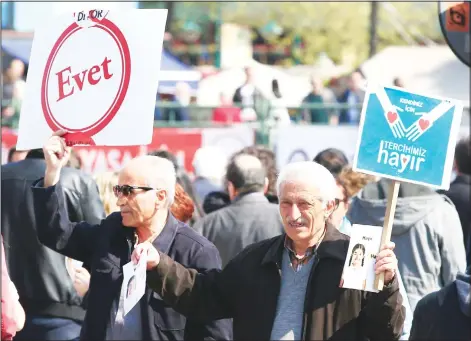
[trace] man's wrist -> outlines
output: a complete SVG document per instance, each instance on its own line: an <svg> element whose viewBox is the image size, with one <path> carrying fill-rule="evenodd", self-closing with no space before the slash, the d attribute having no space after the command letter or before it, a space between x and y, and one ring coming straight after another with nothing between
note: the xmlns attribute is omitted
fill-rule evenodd
<svg viewBox="0 0 471 341"><path fill-rule="evenodd" d="M46 168L44 179L44 186L45 188L50 187L55 185L59 182L60 174L61 169L55 169L53 170Z"/></svg>

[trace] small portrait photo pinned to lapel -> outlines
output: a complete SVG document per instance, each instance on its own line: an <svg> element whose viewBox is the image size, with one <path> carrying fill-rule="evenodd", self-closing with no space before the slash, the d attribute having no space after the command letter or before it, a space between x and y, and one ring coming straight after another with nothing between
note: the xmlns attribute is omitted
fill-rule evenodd
<svg viewBox="0 0 471 341"><path fill-rule="evenodd" d="M382 226L372 226L353 224L352 231L347 255L339 287L374 292L378 292L374 287L375 274L374 269L376 255L380 249L382 230Z"/></svg>

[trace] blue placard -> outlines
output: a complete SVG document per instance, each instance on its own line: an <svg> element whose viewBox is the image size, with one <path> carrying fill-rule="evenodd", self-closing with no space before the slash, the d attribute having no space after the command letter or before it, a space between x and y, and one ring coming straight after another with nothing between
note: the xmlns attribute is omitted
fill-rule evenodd
<svg viewBox="0 0 471 341"><path fill-rule="evenodd" d="M401 88L376 86L368 89L363 106L360 123L359 138L353 165L354 170L387 178L445 189L449 187L454 151L463 108L463 104L456 100L427 96L411 92Z"/></svg>

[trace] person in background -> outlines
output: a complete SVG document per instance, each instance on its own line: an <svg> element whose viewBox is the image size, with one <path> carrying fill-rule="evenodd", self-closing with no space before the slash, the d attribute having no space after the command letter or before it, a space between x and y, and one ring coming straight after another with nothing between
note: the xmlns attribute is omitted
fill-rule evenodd
<svg viewBox="0 0 471 341"><path fill-rule="evenodd" d="M329 170L331 174L335 177L339 175L342 172L343 168L349 164L348 158L346 156L341 150L334 148L329 148L320 152L314 157L313 161L320 164Z"/></svg>
<svg viewBox="0 0 471 341"><path fill-rule="evenodd" d="M146 155L137 157L128 162L120 172L118 185L113 188L121 211L112 214L98 224L91 224L85 221L73 224L66 216L67 209L60 180L61 170L70 152L70 148L66 147L63 137L64 131L59 131L54 133L44 146L47 165L44 177L32 184L35 217L39 224L37 235L41 242L45 245L74 259L91 264L92 271L88 296L88 305L80 340L143 340L156 339L201 340L205 339L224 340L232 340L232 324L227 320L204 322L197 318L187 319L164 304L160 297L153 295L151 290L146 288L144 295L134 307L124 316L119 314L120 296L123 277L121 264L127 264L136 244L150 242L176 260L204 272L214 268L220 268L220 260L216 247L183 223L175 219L169 210L173 201L176 182L175 166L167 159Z"/></svg>
<svg viewBox="0 0 471 341"><path fill-rule="evenodd" d="M203 202L207 194L211 192L223 190L224 177L227 164L227 156L219 147L209 146L199 148L195 153L192 164L194 169L195 178L193 181L193 187L199 202Z"/></svg>
<svg viewBox="0 0 471 341"><path fill-rule="evenodd" d="M303 119L307 122L325 124L338 124L339 116L338 109L327 108L323 105L337 104L337 101L333 92L328 88L324 87L321 79L315 76L311 76L311 92L302 100L302 105L311 105L316 104L323 107L317 108L307 108L303 109Z"/></svg>
<svg viewBox="0 0 471 341"><path fill-rule="evenodd" d="M216 270L202 273L179 264L149 243L138 244L131 258L136 264L146 254L148 271L147 284L168 304L189 317L195 316L204 321L221 318L234 318L234 340L343 340L347 339L370 340L397 340L403 328L404 310L396 276L397 264L393 243L387 243L377 255L375 269L376 274L384 273L385 285L382 291L375 293L349 289L338 289L342 272L347 255L349 238L325 221L335 206L335 180L326 168L310 161L291 163L285 166L278 177L279 213L282 219L285 233L249 246L237 255L222 271Z"/></svg>
<svg viewBox="0 0 471 341"><path fill-rule="evenodd" d="M375 177L373 176L353 171L351 167L347 165L343 169L338 175L334 176L337 184L337 193L338 205L329 218L329 222L338 227L341 232L350 236L351 228L351 224L346 215L349 209L351 200L366 184L375 181Z"/></svg>
<svg viewBox="0 0 471 341"><path fill-rule="evenodd" d="M181 122L190 120L190 117L188 107L191 102L191 88L187 83L183 82L178 82L176 85L175 94L173 97L173 103L177 105L177 107L164 110L163 115L163 120L168 121L174 121Z"/></svg>
<svg viewBox="0 0 471 341"><path fill-rule="evenodd" d="M415 310L409 341L424 340L430 340L437 341L446 340L469 341L471 333L471 319L470 290L471 270L469 266L464 274L459 273L454 281L443 288L426 296L419 301Z"/></svg>
<svg viewBox="0 0 471 341"><path fill-rule="evenodd" d="M69 160L66 166L80 170L82 169L82 161L78 153L74 150L72 150L70 156Z"/></svg>
<svg viewBox="0 0 471 341"><path fill-rule="evenodd" d="M2 165L1 170L1 193L2 201L1 220L2 234L4 239L7 264L11 278L17 288L21 303L26 313L26 322L24 328L15 336L15 341L46 340L73 340L79 336L85 312L82 299L74 288L73 283L67 270L65 257L40 243L37 236L37 231L46 228L47 223L36 218L31 186L36 179L44 176L47 166L44 153L41 149L34 149L28 152L26 159L18 162ZM97 186L92 177L82 171L69 167L63 167L61 175L62 196L66 207L64 217L76 222L87 220L97 224L105 217Z"/></svg>
<svg viewBox="0 0 471 341"><path fill-rule="evenodd" d="M203 209L205 213L205 214L209 214L227 206L231 203L230 196L226 192L216 191L215 192L211 192L207 194L203 203Z"/></svg>
<svg viewBox="0 0 471 341"><path fill-rule="evenodd" d="M115 171L111 171L109 172L102 172L95 175L94 178L97 184L101 201L103 203L104 211L106 216L110 215L111 213L119 211L119 207L116 202L116 198L114 194L113 187L118 184L118 177L119 173Z"/></svg>
<svg viewBox="0 0 471 341"><path fill-rule="evenodd" d="M254 156L246 154L239 154L232 159L227 168L226 178L228 185L228 192L231 200L231 204L203 217L194 224L193 228L211 241L218 249L221 256L223 267L235 256L247 246L252 244L281 234L283 230L277 206L269 202L264 194L268 185L265 169L259 159Z"/></svg>
<svg viewBox="0 0 471 341"><path fill-rule="evenodd" d="M174 202L171 207L171 211L176 219L187 224L191 221L193 215L194 209L194 203L185 191L181 185L177 183L175 191L175 198Z"/></svg>
<svg viewBox="0 0 471 341"><path fill-rule="evenodd" d="M461 223L463 235L463 241L465 246L467 257L467 264L471 265L471 147L470 136L462 139L456 144L453 169L456 175L448 191L440 192L447 196L454 204L458 213Z"/></svg>
<svg viewBox="0 0 471 341"><path fill-rule="evenodd" d="M25 159L28 152L29 151L20 151L16 150L16 147L13 147L9 150L8 155L8 163L10 163L20 161Z"/></svg>
<svg viewBox="0 0 471 341"><path fill-rule="evenodd" d="M398 257L398 267L402 276L412 310L414 310L417 303L424 296L445 286L454 281L458 273L466 269L466 260L461 225L457 211L453 204L446 196L440 195L428 187L407 183L401 183L399 190L392 231L391 240L395 243ZM379 181L370 183L352 200L347 216L353 224L383 226L391 180L381 178Z"/></svg>
<svg viewBox="0 0 471 341"><path fill-rule="evenodd" d="M339 123L355 124L359 124L361 110L361 106L364 100L365 94L364 85L365 81L363 77L359 71L354 71L349 77L346 90L339 99L340 103L346 104L350 107L346 109L342 109L339 118Z"/></svg>
<svg viewBox="0 0 471 341"><path fill-rule="evenodd" d="M272 79L272 92L275 98L271 101L270 106L270 110L268 120L266 120L267 125L273 128L291 124L291 119L283 97L283 93L281 90L279 81L276 79ZM276 139L276 136L272 137Z"/></svg>
<svg viewBox="0 0 471 341"><path fill-rule="evenodd" d="M260 91L255 85L254 70L252 67L244 67L245 77L245 81L243 85L237 88L233 96L233 103L237 105L242 108L241 115L242 121L255 121L257 118L257 114L262 114L258 112L261 106L265 101L265 99L263 95Z"/></svg>
<svg viewBox="0 0 471 341"><path fill-rule="evenodd" d="M0 236L1 248L1 341L9 341L13 339L18 331L19 331L24 327L25 319L25 312L19 301L19 298L17 290L14 284L11 280L9 276L5 258L5 254L3 242L3 238Z"/></svg>
<svg viewBox="0 0 471 341"><path fill-rule="evenodd" d="M276 157L274 152L264 146L249 146L245 147L231 157L231 162L237 155L244 154L252 155L258 158L262 164L265 170L268 181L268 185L266 190L265 195L270 203L278 204L278 199L276 189L276 182L278 171L276 165Z"/></svg>
<svg viewBox="0 0 471 341"><path fill-rule="evenodd" d="M212 115L212 119L213 123L223 124L227 124L238 123L242 122L240 114L241 114L241 109L233 105L231 98L223 92L221 92L219 97L220 101L220 106L214 109Z"/></svg>
<svg viewBox="0 0 471 341"><path fill-rule="evenodd" d="M20 111L22 100L23 100L26 83L23 78L25 73L25 65L20 59L13 59L8 67L2 75L2 126L8 127L14 129L18 129Z"/></svg>

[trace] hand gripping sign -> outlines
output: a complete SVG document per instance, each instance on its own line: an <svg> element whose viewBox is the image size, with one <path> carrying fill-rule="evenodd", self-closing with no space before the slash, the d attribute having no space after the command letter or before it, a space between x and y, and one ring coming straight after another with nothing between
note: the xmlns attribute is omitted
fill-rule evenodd
<svg viewBox="0 0 471 341"><path fill-rule="evenodd" d="M21 150L41 147L51 132L61 129L66 130L66 142L70 145L101 145L116 146L149 144L152 139L155 98L157 92L161 53L167 10L134 10L121 13L94 9L95 10L77 12L50 22L36 30L33 45L25 99L21 110L18 145ZM143 43L142 38L152 32L153 41Z"/></svg>
<svg viewBox="0 0 471 341"><path fill-rule="evenodd" d="M445 189L449 187L453 157L463 109L463 105L460 101L419 94L400 88L375 85L368 88L363 106L359 130L359 135L353 165L353 170L391 179L388 195L381 244L389 242L391 234L400 182L408 182L427 186L439 189ZM383 286L383 276L377 276L375 283L375 288L380 291Z"/></svg>

